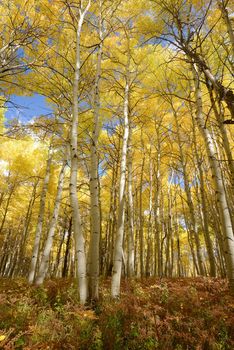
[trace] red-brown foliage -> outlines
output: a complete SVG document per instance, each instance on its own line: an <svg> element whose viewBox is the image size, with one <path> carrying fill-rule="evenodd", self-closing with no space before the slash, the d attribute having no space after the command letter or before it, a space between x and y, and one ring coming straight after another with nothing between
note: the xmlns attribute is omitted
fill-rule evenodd
<svg viewBox="0 0 234 350"><path fill-rule="evenodd" d="M139 281L135 280L123 280L122 285L122 294L119 301L113 301L109 296L110 280L103 281L101 288L101 299L94 309L80 307L78 303L78 297L75 284L72 280L64 280L48 281L43 288L28 287L25 281L16 281L2 280L0 290L0 349L91 349L140 350L154 349L171 350L193 350L226 350L234 348L234 329L233 298L228 291L226 280L204 278L156 279L151 278Z"/></svg>

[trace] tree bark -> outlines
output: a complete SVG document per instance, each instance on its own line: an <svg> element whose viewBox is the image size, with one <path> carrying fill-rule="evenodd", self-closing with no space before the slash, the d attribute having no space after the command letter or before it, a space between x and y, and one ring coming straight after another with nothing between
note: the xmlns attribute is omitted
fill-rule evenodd
<svg viewBox="0 0 234 350"><path fill-rule="evenodd" d="M133 197L132 180L133 182L132 175L133 177L132 162L132 149L131 138L132 134L131 129L131 125L130 127L129 134L128 151L127 155L128 159L128 221L129 225L128 236L128 273L129 277L133 277L135 272L134 271L134 262L135 258L134 251L134 212Z"/></svg>
<svg viewBox="0 0 234 350"><path fill-rule="evenodd" d="M174 109L174 114L177 132L177 137L180 155L181 165L183 170L184 186L185 192L186 194L190 217L190 231L192 235L191 239L194 239L195 243L197 257L199 270L199 274L203 275L205 274L204 269L204 264L201 249L201 245L197 228L197 224L196 222L194 206L193 204L192 197L187 174L186 164L183 151L181 138L179 125L178 122L178 117L175 110Z"/></svg>
<svg viewBox="0 0 234 350"><path fill-rule="evenodd" d="M122 152L120 168L119 198L118 218L117 223L117 232L113 260L113 266L111 286L111 294L113 298L118 298L120 293L120 287L122 264L122 251L124 230L124 226L125 196L126 172L127 149L129 133L129 77L128 66L127 71L125 88L124 97L124 130L122 148Z"/></svg>
<svg viewBox="0 0 234 350"><path fill-rule="evenodd" d="M89 296L91 300L96 301L99 299L99 285L100 263L100 245L101 227L99 199L98 160L98 152L97 148L99 133L100 99L100 83L101 73L102 51L102 42L103 38L102 29L103 22L102 17L102 0L99 0L99 38L100 42L98 50L97 59L97 64L95 81L94 92L94 97L93 128L91 144L91 153L90 176L90 191L91 207L90 211L91 219L91 228L89 260Z"/></svg>
<svg viewBox="0 0 234 350"><path fill-rule="evenodd" d="M50 175L50 171L52 160L52 148L51 146L49 147L47 163L46 167L46 171L44 179L43 186L40 197L40 205L38 218L36 230L34 243L31 262L29 271L28 280L28 281L31 285L34 281L36 270L39 252L40 243L42 231L44 216L45 211L46 197Z"/></svg>
<svg viewBox="0 0 234 350"><path fill-rule="evenodd" d="M70 219L69 226L67 233L67 237L65 253L63 267L62 272L62 276L63 278L67 277L68 274L69 260L70 242L71 242L72 224L72 219Z"/></svg>
<svg viewBox="0 0 234 350"><path fill-rule="evenodd" d="M70 182L70 199L72 211L72 217L75 247L75 256L79 289L80 303L85 304L87 300L88 296L87 274L86 267L86 258L84 237L82 231L82 224L80 214L79 204L77 194L77 186L78 164L78 146L77 146L79 113L78 106L78 97L80 77L80 69L81 65L80 52L80 47L81 31L85 16L87 13L92 2L89 0L87 5L83 11L79 7L79 18L76 35L76 58L74 78L73 87L73 98L72 109L73 107L72 115L70 135L70 155L71 159Z"/></svg>
<svg viewBox="0 0 234 350"><path fill-rule="evenodd" d="M45 243L44 248L42 255L41 262L39 268L38 275L35 282L36 285L40 285L43 284L46 274L48 270L48 266L51 249L52 248L55 231L58 218L61 201L62 189L63 191L63 185L67 161L64 161L64 162L61 169L58 182L57 191L51 222L50 223L48 235Z"/></svg>
<svg viewBox="0 0 234 350"><path fill-rule="evenodd" d="M216 190L217 203L219 207L220 216L223 234L223 240L224 252L227 270L227 274L231 291L234 291L234 239L233 234L232 223L229 210L224 186L222 178L222 173L220 167L219 161L216 157L215 145L211 134L204 123L202 101L202 95L200 87L200 79L199 70L195 64L192 67L193 70L195 89L196 115L196 121L204 140L211 167L212 172Z"/></svg>

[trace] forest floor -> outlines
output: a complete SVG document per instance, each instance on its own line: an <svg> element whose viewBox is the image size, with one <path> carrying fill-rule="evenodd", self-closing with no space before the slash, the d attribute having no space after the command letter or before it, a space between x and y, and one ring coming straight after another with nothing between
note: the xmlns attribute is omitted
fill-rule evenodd
<svg viewBox="0 0 234 350"><path fill-rule="evenodd" d="M234 300L228 291L226 281L221 279L199 278L151 279L144 280L123 280L122 285L122 293L119 301L112 301L109 294L110 286L110 280L101 281L101 295L100 302L93 308L78 306L76 286L72 280L48 280L43 288L29 287L25 281L19 280L0 279L0 349L53 349L122 350L126 349L139 350L155 349L170 350L210 349L215 350L234 349Z"/></svg>

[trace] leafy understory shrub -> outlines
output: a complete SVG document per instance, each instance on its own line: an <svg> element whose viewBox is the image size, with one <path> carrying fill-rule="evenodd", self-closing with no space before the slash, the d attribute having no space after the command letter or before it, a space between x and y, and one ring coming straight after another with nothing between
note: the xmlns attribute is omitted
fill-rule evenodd
<svg viewBox="0 0 234 350"><path fill-rule="evenodd" d="M95 309L80 307L77 301L77 293L74 282L70 280L47 281L45 286L38 289L34 287L26 288L27 284L14 282L14 289L9 281L9 287L0 285L0 349L37 350L41 349L92 350L166 350L232 350L234 346L234 335L233 298L227 293L227 285L225 281L216 279L210 280L207 287L206 279L164 279L160 280L149 279L141 281L124 281L122 285L122 295L119 301L113 301L109 296L109 282L104 280L101 290L101 300L95 307Z"/></svg>

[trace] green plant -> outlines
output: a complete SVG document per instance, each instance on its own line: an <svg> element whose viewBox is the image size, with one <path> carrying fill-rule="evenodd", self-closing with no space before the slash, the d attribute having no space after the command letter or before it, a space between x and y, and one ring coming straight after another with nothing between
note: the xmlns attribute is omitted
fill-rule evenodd
<svg viewBox="0 0 234 350"><path fill-rule="evenodd" d="M152 337L150 337L146 339L143 344L142 350L150 350L157 349L159 345L158 341L156 341L158 340Z"/></svg>
<svg viewBox="0 0 234 350"><path fill-rule="evenodd" d="M131 338L135 338L139 336L139 328L137 324L135 323L131 323L130 328L130 333L129 335Z"/></svg>
<svg viewBox="0 0 234 350"><path fill-rule="evenodd" d="M226 350L230 349L229 345L228 344L229 337L227 329L224 323L222 322L220 326L220 329L218 335L218 342L216 344L216 350Z"/></svg>
<svg viewBox="0 0 234 350"><path fill-rule="evenodd" d="M23 336L21 337L15 341L14 346L15 344L15 349L19 350L22 349L23 349L23 347L25 344L25 339Z"/></svg>
<svg viewBox="0 0 234 350"><path fill-rule="evenodd" d="M46 305L48 302L48 298L47 289L45 287L41 286L41 287L34 288L32 291L32 298L38 303L36 304L42 305Z"/></svg>
<svg viewBox="0 0 234 350"><path fill-rule="evenodd" d="M58 293L55 298L54 304L53 305L53 309L60 314L62 314L64 311L64 305L63 305L60 293Z"/></svg>
<svg viewBox="0 0 234 350"><path fill-rule="evenodd" d="M104 328L102 332L103 336L103 340L104 348L106 349L110 349L119 350L123 349L123 319L124 315L122 311L123 310L116 310L118 311L107 316L107 320L106 320Z"/></svg>
<svg viewBox="0 0 234 350"><path fill-rule="evenodd" d="M91 346L90 349L93 350L102 350L103 348L102 333L98 326L97 326L94 331L93 337L93 341Z"/></svg>
<svg viewBox="0 0 234 350"><path fill-rule="evenodd" d="M168 286L166 282L162 282L160 285L160 292L161 292L160 297L160 301L163 305L164 304L168 302L169 295L169 291Z"/></svg>
<svg viewBox="0 0 234 350"><path fill-rule="evenodd" d="M24 298L21 300L20 299L16 305L16 309L17 313L26 315L30 314L32 309L32 304L30 299Z"/></svg>

